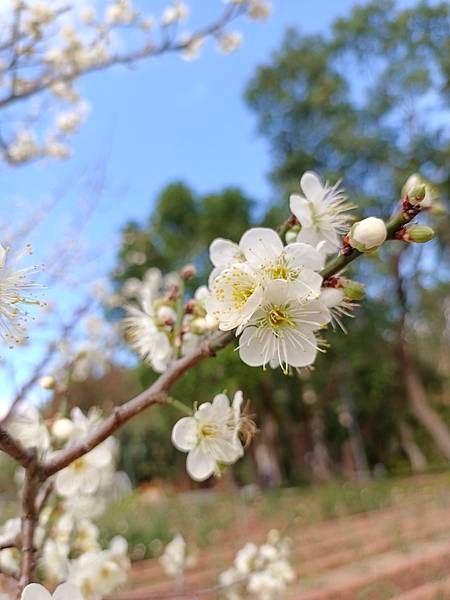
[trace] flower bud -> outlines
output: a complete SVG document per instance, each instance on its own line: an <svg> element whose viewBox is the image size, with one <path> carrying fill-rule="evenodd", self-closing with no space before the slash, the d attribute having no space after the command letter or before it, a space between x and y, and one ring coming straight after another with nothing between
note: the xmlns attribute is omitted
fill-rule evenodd
<svg viewBox="0 0 450 600"><path fill-rule="evenodd" d="M180 275L182 279L187 280L191 279L196 276L197 271L194 265L188 264L190 265L185 265L180 271Z"/></svg>
<svg viewBox="0 0 450 600"><path fill-rule="evenodd" d="M427 226L423 225L413 225L409 227L408 226L404 240L419 243L425 243L431 241L434 237L435 234L433 229Z"/></svg>
<svg viewBox="0 0 450 600"><path fill-rule="evenodd" d="M52 426L51 431L52 435L59 441L63 442L68 440L71 435L73 431L74 426L71 420L67 418L62 418L55 421Z"/></svg>
<svg viewBox="0 0 450 600"><path fill-rule="evenodd" d="M353 301L362 301L365 297L365 286L358 282L350 280L346 280L346 281L343 287L344 294L346 299Z"/></svg>
<svg viewBox="0 0 450 600"><path fill-rule="evenodd" d="M53 389L55 386L55 379L51 376L44 376L39 380L39 384L41 388L49 390Z"/></svg>
<svg viewBox="0 0 450 600"><path fill-rule="evenodd" d="M361 252L367 252L380 246L386 240L387 234L386 226L383 220L375 217L369 217L354 224L351 229L348 236L348 241L351 246Z"/></svg>
<svg viewBox="0 0 450 600"><path fill-rule="evenodd" d="M408 178L402 189L402 197L407 199L413 205L420 205L423 207L430 207L432 203L432 193L430 187L426 183L426 182L419 174L415 173Z"/></svg>
<svg viewBox="0 0 450 600"><path fill-rule="evenodd" d="M287 231L285 235L286 244L288 244L295 243L297 239L298 233L298 232L293 229L291 229Z"/></svg>
<svg viewBox="0 0 450 600"><path fill-rule="evenodd" d="M177 317L176 312L170 307L166 305L158 307L157 314L157 319L160 323L169 325L174 323Z"/></svg>

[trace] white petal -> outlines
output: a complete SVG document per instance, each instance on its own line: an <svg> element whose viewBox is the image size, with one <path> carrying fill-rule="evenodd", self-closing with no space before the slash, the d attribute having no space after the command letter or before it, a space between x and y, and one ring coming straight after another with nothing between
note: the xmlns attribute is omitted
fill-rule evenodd
<svg viewBox="0 0 450 600"><path fill-rule="evenodd" d="M295 267L305 267L314 271L317 271L323 268L324 264L324 257L314 248L311 245L299 242L290 244L286 247L285 252L286 256L290 258L289 264Z"/></svg>
<svg viewBox="0 0 450 600"><path fill-rule="evenodd" d="M242 446L239 447L235 442L234 438L228 439L222 438L218 438L208 444L207 448L217 463L218 462L222 462L226 464L231 464L237 461L242 455L240 452Z"/></svg>
<svg viewBox="0 0 450 600"><path fill-rule="evenodd" d="M250 326L245 329L239 339L239 352L241 360L248 365L254 367L264 365L263 347L257 335L258 331L256 327Z"/></svg>
<svg viewBox="0 0 450 600"><path fill-rule="evenodd" d="M70 496L77 492L79 486L79 482L78 478L74 476L73 471L68 467L58 473L55 480L55 488L58 494L65 496Z"/></svg>
<svg viewBox="0 0 450 600"><path fill-rule="evenodd" d="M302 226L302 227L297 237L297 242L303 243L314 247L322 242L326 246L326 250L329 251L329 245L320 234L315 227ZM335 248L332 249L335 251Z"/></svg>
<svg viewBox="0 0 450 600"><path fill-rule="evenodd" d="M26 586L23 591L21 596L21 600L51 600L51 595L45 587L39 584L31 583Z"/></svg>
<svg viewBox="0 0 450 600"><path fill-rule="evenodd" d="M282 280L276 279L278 280L272 280L267 283L264 301L264 303L269 303L277 305L284 305L288 303L291 299L292 295L291 293L292 289L289 281Z"/></svg>
<svg viewBox="0 0 450 600"><path fill-rule="evenodd" d="M288 364L294 367L302 367L310 365L314 363L317 353L317 342L313 333L309 331L302 331L301 336L297 333L296 338L301 345L294 343L290 337L285 339L284 347L285 351L285 359Z"/></svg>
<svg viewBox="0 0 450 600"><path fill-rule="evenodd" d="M204 451L202 447L198 446L189 452L186 465L188 474L196 481L203 481L209 478L214 472L216 467L216 463L212 456Z"/></svg>
<svg viewBox="0 0 450 600"><path fill-rule="evenodd" d="M290 197L290 210L298 220L303 227L308 227L308 228L312 226L312 219L311 210L308 202L305 198L301 196L293 193Z"/></svg>
<svg viewBox="0 0 450 600"><path fill-rule="evenodd" d="M72 584L68 583L63 583L57 587L53 595L53 600L83 600L83 597L78 587Z"/></svg>
<svg viewBox="0 0 450 600"><path fill-rule="evenodd" d="M264 264L276 260L283 251L283 244L279 236L273 229L265 228L253 228L244 233L239 244L240 248L250 265L255 268L259 268Z"/></svg>
<svg viewBox="0 0 450 600"><path fill-rule="evenodd" d="M197 443L197 421L192 417L184 417L176 423L172 431L172 441L175 447L179 450L185 452L192 450Z"/></svg>
<svg viewBox="0 0 450 600"><path fill-rule="evenodd" d="M300 183L301 187L308 200L314 204L319 203L322 201L324 194L324 188L322 183L318 175L312 171L308 171L303 174Z"/></svg>
<svg viewBox="0 0 450 600"><path fill-rule="evenodd" d="M323 278L317 273L306 268L299 279L291 283L292 289L295 290L295 294L298 300L301 301L307 298L312 298L319 297L321 289Z"/></svg>
<svg viewBox="0 0 450 600"><path fill-rule="evenodd" d="M227 421L230 416L230 402L227 396L223 393L215 396L212 403L213 410L214 416L213 418L217 421Z"/></svg>
<svg viewBox="0 0 450 600"><path fill-rule="evenodd" d="M315 300L306 302L301 306L303 314L300 311L300 317L302 321L299 325L300 329L304 330L305 327L311 331L316 330L330 322L331 316L329 311L325 304L319 300ZM308 320L312 324L308 325Z"/></svg>
<svg viewBox="0 0 450 600"><path fill-rule="evenodd" d="M232 262L235 262L241 254L239 246L235 243L229 240L221 238L217 238L211 243L209 251L210 259L214 267L225 266Z"/></svg>

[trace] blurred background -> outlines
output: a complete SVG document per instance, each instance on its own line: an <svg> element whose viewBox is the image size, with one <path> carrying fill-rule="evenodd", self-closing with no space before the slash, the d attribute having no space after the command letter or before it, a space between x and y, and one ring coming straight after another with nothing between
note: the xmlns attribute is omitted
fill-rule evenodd
<svg viewBox="0 0 450 600"><path fill-rule="evenodd" d="M190 372L174 389L174 396L188 404L206 402L218 391L243 389L260 431L244 457L222 480L193 485L185 474L185 458L168 442L176 414L170 410L146 412L120 432L120 465L137 491L111 511L103 526L106 538L118 527L129 539L136 559L159 555L162 543L190 517L187 534L199 548L217 543L222 530L239 522L238 529L258 532L266 522L301 529L328 517L347 519L341 530L353 530L350 514L378 510L370 523L353 523L361 534L346 557L320 568L321 549L305 578L356 562L373 530L400 528L371 553L402 552L402 542L426 554L437 533L450 532L448 516L450 441L450 222L448 217L450 128L449 98L450 16L448 2L320 0L314 2L274 1L271 17L264 23L239 22L245 40L240 51L224 58L207 46L199 60L187 64L174 55L128 68L120 67L82 79L81 90L90 105L89 119L74 139L72 157L61 163L46 160L24 166L0 168L2 228L11 238L33 243L36 260L46 263L51 321L44 334L37 321L28 345L3 357L0 386L3 404L33 377L34 368L67 318L102 285L115 293L128 281L156 266L166 273L193 262L199 274L192 287L205 282L210 269L207 246L217 236L236 240L253 224L276 226L288 216L288 195L298 189L300 175L311 168L333 183L340 178L359 215L389 216L399 198L402 186L411 173L418 172L432 183L439 198L424 220L438 232L433 243L406 248L394 245L352 267L350 275L366 285L367 297L346 325L348 336L338 331L327 336L329 347L311 372L287 378L278 371L253 369L241 363L232 346ZM111 408L148 386L156 376L121 344L112 351L102 332L120 319L121 311L104 303L95 308L96 323L77 323L71 332L81 357L103 357L84 366L61 392L30 386L29 401L40 404ZM322 598L400 598L404 584L384 578L382 585L376 578L344 596L316 596ZM191 1L193 23L211 20L220 3ZM412 504L416 527L399 525L399 515ZM449 551L447 540L443 557L433 573L446 573ZM5 491L13 485L6 466L0 477ZM313 545L318 526L305 535ZM417 587L430 583L427 571ZM340 531L325 534L339 540Z"/></svg>

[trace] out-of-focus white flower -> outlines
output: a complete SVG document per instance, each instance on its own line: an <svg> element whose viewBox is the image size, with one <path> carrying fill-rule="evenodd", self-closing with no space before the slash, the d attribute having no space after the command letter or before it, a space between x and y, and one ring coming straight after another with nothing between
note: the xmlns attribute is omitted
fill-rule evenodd
<svg viewBox="0 0 450 600"><path fill-rule="evenodd" d="M69 563L69 559L68 557L70 548L68 544L59 543L51 539L47 539L44 544L44 545L40 562L40 566L44 571L46 576L50 581L57 582L64 580L68 576Z"/></svg>
<svg viewBox="0 0 450 600"><path fill-rule="evenodd" d="M271 4L267 2L263 2L260 0L250 0L249 8L248 13L250 17L256 20L265 20L270 16L271 12Z"/></svg>
<svg viewBox="0 0 450 600"><path fill-rule="evenodd" d="M226 54L231 53L237 50L242 44L243 37L240 32L225 32L219 36L218 40L218 44L219 48L222 52Z"/></svg>
<svg viewBox="0 0 450 600"><path fill-rule="evenodd" d="M188 568L192 567L195 563L195 556L187 554L187 546L186 542L181 534L177 533L173 539L167 544L163 553L159 560L164 570L168 576L179 578L184 572Z"/></svg>
<svg viewBox="0 0 450 600"><path fill-rule="evenodd" d="M162 25L166 26L178 22L185 22L189 15L189 8L184 2L176 1L166 8L163 14L161 21Z"/></svg>
<svg viewBox="0 0 450 600"><path fill-rule="evenodd" d="M280 366L286 373L290 366L297 368L304 367L312 364L320 347L314 333L330 321L330 314L325 305L319 300L307 300L300 302L292 295L289 283L283 280L273 280L268 283L263 303L248 322L239 340L239 350L241 358L245 363L251 366L264 366L268 364L274 368Z"/></svg>
<svg viewBox="0 0 450 600"><path fill-rule="evenodd" d="M196 481L204 481L214 474L220 471L220 464L233 464L245 453L239 438L241 423L240 411L243 399L242 392L236 392L231 407L228 397L224 394L219 394L214 398L212 403L202 403L192 417L184 417L177 422L172 431L172 440L176 448L188 454L186 466L189 475Z"/></svg>
<svg viewBox="0 0 450 600"><path fill-rule="evenodd" d="M19 163L35 158L39 152L39 148L34 133L26 129L22 129L17 132L8 149L8 155L12 161Z"/></svg>
<svg viewBox="0 0 450 600"><path fill-rule="evenodd" d="M131 0L116 0L106 8L106 20L109 24L118 25L129 25L134 19L136 15L136 12L132 4Z"/></svg>
<svg viewBox="0 0 450 600"><path fill-rule="evenodd" d="M349 232L348 239L350 245L361 252L364 252L372 250L383 244L387 237L387 233L386 226L383 220L375 217L369 217L354 224Z"/></svg>
<svg viewBox="0 0 450 600"><path fill-rule="evenodd" d="M51 434L57 441L62 442L66 442L71 436L73 432L74 426L73 422L67 418L61 418L56 420L53 424L51 428Z"/></svg>
<svg viewBox="0 0 450 600"><path fill-rule="evenodd" d="M53 594L53 596L43 585L32 583L26 586L23 591L21 596L21 600L85 600L77 587L69 583L64 583L58 586Z"/></svg>
<svg viewBox="0 0 450 600"><path fill-rule="evenodd" d="M237 600L243 598L257 598L261 600L274 600L283 596L287 589L288 585L294 581L295 574L289 562L289 541L281 538L278 532L270 531L266 542L259 547L252 543L248 543L237 553L233 566L220 575L219 582L225 589L225 595L228 600Z"/></svg>
<svg viewBox="0 0 450 600"><path fill-rule="evenodd" d="M127 556L127 544L123 537L118 536L112 540L109 549L97 552L89 552L81 554L79 558L72 560L70 566L68 581L77 586L81 591L85 600L99 600L114 591L121 585L125 583L127 578L127 574L130 565Z"/></svg>
<svg viewBox="0 0 450 600"><path fill-rule="evenodd" d="M87 5L82 8L81 13L81 18L83 22L87 25L91 25L95 20L96 16L95 15L95 11L93 6Z"/></svg>
<svg viewBox="0 0 450 600"><path fill-rule="evenodd" d="M191 61L197 59L200 55L202 49L204 45L205 39L202 37L192 37L188 35L184 35L181 39L181 43L185 46L184 47L181 54L183 59L187 61Z"/></svg>
<svg viewBox="0 0 450 600"><path fill-rule="evenodd" d="M35 448L41 452L47 452L50 448L50 436L47 427L42 419L39 410L35 407L30 405L28 406L19 406L14 412L7 425L8 430L14 438L15 438L26 448Z"/></svg>
<svg viewBox="0 0 450 600"><path fill-rule="evenodd" d="M351 219L347 212L353 207L347 201L338 184L331 186L327 184L323 185L317 174L309 171L302 176L300 183L304 196L294 194L290 196L290 209L301 225L301 229L296 241L305 243L315 247L319 242L324 242L327 253L336 252L341 243L340 237L346 233Z"/></svg>
<svg viewBox="0 0 450 600"><path fill-rule="evenodd" d="M9 343L18 343L24 340L26 332L26 325L28 317L27 307L34 305L42 306L44 304L31 294L40 286L30 280L30 274L38 271L38 267L16 268L17 263L22 259L24 253L19 253L10 260L9 255L10 250L0 244L0 336ZM26 246L26 254L32 254L31 246Z"/></svg>

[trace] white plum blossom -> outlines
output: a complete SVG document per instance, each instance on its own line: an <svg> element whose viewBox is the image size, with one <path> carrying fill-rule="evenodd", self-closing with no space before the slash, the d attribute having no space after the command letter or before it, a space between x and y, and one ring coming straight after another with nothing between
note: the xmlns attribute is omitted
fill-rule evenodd
<svg viewBox="0 0 450 600"><path fill-rule="evenodd" d="M201 404L192 417L185 417L179 420L175 425L172 432L172 442L178 450L188 453L186 466L188 474L196 481L204 481L214 474L220 472L220 466L224 464L228 465L234 463L243 456L244 450L239 435L241 424L240 412L243 399L242 391L235 394L231 407L228 397L223 393L215 396L213 401Z"/></svg>
<svg viewBox="0 0 450 600"><path fill-rule="evenodd" d="M301 225L301 229L296 240L315 246L321 242L325 243L324 248L328 254L336 252L341 244L341 238L348 230L351 218L347 212L353 207L348 203L344 194L337 184L331 186L327 184L323 185L317 174L309 171L302 176L300 183L304 195L292 194L290 198L290 209Z"/></svg>
<svg viewBox="0 0 450 600"><path fill-rule="evenodd" d="M57 587L52 595L43 585L32 583L26 586L23 591L21 596L21 600L85 600L77 587L69 583L63 583Z"/></svg>
<svg viewBox="0 0 450 600"><path fill-rule="evenodd" d="M265 366L269 364L273 368L280 366L284 372L288 372L289 366L297 368L304 367L313 364L320 346L314 333L329 322L331 317L327 308L320 300L306 300L300 302L293 296L288 282L283 280L273 280L268 283L263 303L248 322L244 329L239 341L239 351L241 359L250 366Z"/></svg>
<svg viewBox="0 0 450 600"><path fill-rule="evenodd" d="M186 569L192 567L195 563L195 557L188 554L186 541L180 533L177 533L171 541L166 546L159 560L166 574L172 577L178 578L181 577Z"/></svg>
<svg viewBox="0 0 450 600"><path fill-rule="evenodd" d="M219 48L223 53L228 54L233 52L237 50L241 45L243 40L243 35L239 32L225 32L219 36L218 41Z"/></svg>
<svg viewBox="0 0 450 600"><path fill-rule="evenodd" d="M189 15L189 7L183 2L175 0L171 5L166 8L163 14L161 21L162 25L166 26L178 22L185 22Z"/></svg>
<svg viewBox="0 0 450 600"><path fill-rule="evenodd" d="M322 278L317 272L323 267L324 261L322 256L318 251L307 244L299 243L294 243L284 247L280 238L275 231L267 228L252 228L241 237L240 247L249 265L253 268L263 284L268 280L283 280L289 282L292 294L300 301L307 298L319 296L322 282Z"/></svg>
<svg viewBox="0 0 450 600"><path fill-rule="evenodd" d="M84 600L100 600L105 596L110 594L127 581L127 574L130 567L129 559L127 557L127 541L123 538L118 536L112 540L109 548L105 550L94 552L85 552L71 562L69 570L68 581L76 586L81 590Z"/></svg>
<svg viewBox="0 0 450 600"><path fill-rule="evenodd" d="M387 233L386 226L383 220L375 217L369 217L354 224L351 229L348 236L348 241L351 246L362 252L373 250L383 244L387 237Z"/></svg>
<svg viewBox="0 0 450 600"><path fill-rule="evenodd" d="M18 440L25 448L34 448L43 453L47 452L50 448L51 444L49 431L46 425L42 419L39 410L30 404L25 406L19 406L13 413L9 420L7 427L12 436Z"/></svg>
<svg viewBox="0 0 450 600"><path fill-rule="evenodd" d="M32 254L31 246L27 246L25 251L10 258L10 249L0 244L0 336L8 343L18 343L24 340L26 336L26 325L28 318L28 306L44 305L33 294L34 290L41 287L30 279L30 275L38 271L37 266L21 268L17 268L17 264L23 257L24 253Z"/></svg>
<svg viewBox="0 0 450 600"><path fill-rule="evenodd" d="M164 325L158 325L156 321L157 316L152 305L148 302L143 304L141 308L130 306L127 307L128 315L124 321L128 337L132 346L152 367L157 372L164 372L173 358L173 349L168 338L167 334L164 330Z"/></svg>

